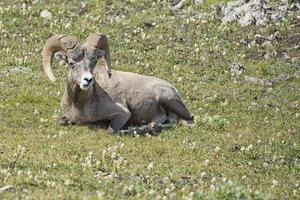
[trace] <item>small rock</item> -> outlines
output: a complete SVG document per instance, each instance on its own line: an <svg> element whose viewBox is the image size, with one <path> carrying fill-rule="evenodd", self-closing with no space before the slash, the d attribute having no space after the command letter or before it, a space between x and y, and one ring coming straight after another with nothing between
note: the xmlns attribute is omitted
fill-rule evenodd
<svg viewBox="0 0 300 200"><path fill-rule="evenodd" d="M263 83L264 82L260 79L255 77L247 77L245 78L246 82L258 85Z"/></svg>
<svg viewBox="0 0 300 200"><path fill-rule="evenodd" d="M268 22L279 23L283 21L287 16L290 16L297 12L300 8L300 4L299 0L294 0L291 5L287 2L279 1L253 0L237 0L229 2L224 6L222 6L221 10L223 15L222 22L223 23L231 22L236 21L242 26L247 26L252 24L264 26Z"/></svg>
<svg viewBox="0 0 300 200"><path fill-rule="evenodd" d="M248 1L242 0L238 0L236 1L228 2L226 6L223 7L222 12L224 16L223 15L222 22L225 23L230 22L238 20L239 24L242 26L247 26L252 24L256 22L258 25L262 25L265 23L266 19L264 9L266 2L262 0L256 0Z"/></svg>
<svg viewBox="0 0 300 200"><path fill-rule="evenodd" d="M254 18L251 12L248 12L244 15L246 16L241 17L238 21L241 26L243 27L248 26L254 23L256 19Z"/></svg>
<svg viewBox="0 0 300 200"><path fill-rule="evenodd" d="M279 32L277 30L275 33L270 35L268 38L268 40L273 41L274 39L277 43L281 37Z"/></svg>
<svg viewBox="0 0 300 200"><path fill-rule="evenodd" d="M22 66L16 66L14 67L10 69L9 68L9 72L16 73L23 73L27 74L31 72L32 70L29 68Z"/></svg>
<svg viewBox="0 0 300 200"><path fill-rule="evenodd" d="M40 14L41 17L49 20L50 19L52 18L52 13L51 12L47 10L43 10Z"/></svg>
<svg viewBox="0 0 300 200"><path fill-rule="evenodd" d="M0 77L7 77L8 75L9 74L5 71L0 71Z"/></svg>
<svg viewBox="0 0 300 200"><path fill-rule="evenodd" d="M14 189L15 188L11 185L7 185L0 188L0 193L7 191L10 191Z"/></svg>
<svg viewBox="0 0 300 200"><path fill-rule="evenodd" d="M259 34L256 34L254 35L255 41L257 44L261 44L266 40L265 37Z"/></svg>
<svg viewBox="0 0 300 200"><path fill-rule="evenodd" d="M245 70L245 68L239 63L234 62L234 64L233 62L230 66L230 71L232 75L236 75L238 76L242 74Z"/></svg>
<svg viewBox="0 0 300 200"><path fill-rule="evenodd" d="M282 13L278 12L273 12L275 13L271 14L270 19L271 17L271 20L275 22L279 22L283 20L284 19L284 15Z"/></svg>
<svg viewBox="0 0 300 200"><path fill-rule="evenodd" d="M174 6L172 8L173 11L175 11L183 9L185 0L178 0L180 1L176 0L178 1L175 0L173 3Z"/></svg>
<svg viewBox="0 0 300 200"><path fill-rule="evenodd" d="M249 76L251 77L246 77L245 80L247 83L251 83L252 84L264 86L269 87L271 87L275 84L271 81L265 80L255 77L253 77Z"/></svg>
<svg viewBox="0 0 300 200"><path fill-rule="evenodd" d="M292 60L292 66L294 67L298 67L299 69L300 65L300 57L293 57Z"/></svg>
<svg viewBox="0 0 300 200"><path fill-rule="evenodd" d="M287 60L291 58L290 57L287 53L282 53L282 55L283 59Z"/></svg>
<svg viewBox="0 0 300 200"><path fill-rule="evenodd" d="M209 103L214 101L214 98L210 96L204 96L203 98L203 102L209 102Z"/></svg>
<svg viewBox="0 0 300 200"><path fill-rule="evenodd" d="M272 42L270 41L266 41L262 43L262 47L264 47L268 48L272 47Z"/></svg>
<svg viewBox="0 0 300 200"><path fill-rule="evenodd" d="M268 52L264 54L264 59L267 60L271 58L271 54Z"/></svg>
<svg viewBox="0 0 300 200"><path fill-rule="evenodd" d="M295 0L292 4L290 9L293 11L297 11L300 10L300 1L299 0Z"/></svg>
<svg viewBox="0 0 300 200"><path fill-rule="evenodd" d="M198 5L200 5L204 3L206 1L204 0L194 0L194 3Z"/></svg>

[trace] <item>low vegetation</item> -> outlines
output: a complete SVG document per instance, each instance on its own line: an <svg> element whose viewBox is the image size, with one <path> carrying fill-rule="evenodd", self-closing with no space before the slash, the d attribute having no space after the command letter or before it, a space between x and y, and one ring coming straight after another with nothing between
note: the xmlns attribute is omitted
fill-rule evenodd
<svg viewBox="0 0 300 200"><path fill-rule="evenodd" d="M300 140L299 131L300 103L299 96L300 36L299 12L276 25L272 24L261 27L253 25L242 27L235 23L222 24L220 13L212 5L220 1L210 0L202 5L196 5L189 0L181 10L173 11L170 3L162 1L70 1L57 0L45 1L1 0L0 5L0 145L0 199L24 198L35 199L186 199L298 199L300 194ZM190 111L195 115L196 126L192 128L181 127L165 130L156 135L111 135L99 126L57 126L57 119L60 115L60 101L66 85L67 66L54 61L54 70L58 81L54 84L49 83L42 69L41 52L47 38L57 33L67 33L84 39L91 32L103 32L109 37L113 69L135 72L160 77L172 83L179 91ZM43 10L51 13L40 16Z"/></svg>

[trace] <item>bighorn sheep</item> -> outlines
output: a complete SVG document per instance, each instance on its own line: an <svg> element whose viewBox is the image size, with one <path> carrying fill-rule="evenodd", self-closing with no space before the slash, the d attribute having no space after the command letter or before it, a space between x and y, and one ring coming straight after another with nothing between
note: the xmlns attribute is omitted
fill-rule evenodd
<svg viewBox="0 0 300 200"><path fill-rule="evenodd" d="M180 120L184 122L192 122L193 118L182 101L175 87L166 81L158 78L142 75L134 73L111 70L110 55L108 40L104 34L92 33L81 46L75 37L67 35L54 35L48 39L42 52L44 70L50 81L55 82L55 78L52 72L52 58L57 51L58 57L66 62L70 67L68 78L67 87L62 99L61 104L63 115L59 120L60 125L70 124L89 123L91 122L102 121L109 122L108 132L112 133L119 132L126 124L139 124L152 123L163 124L169 121ZM105 67L95 67L98 59L104 55Z"/></svg>

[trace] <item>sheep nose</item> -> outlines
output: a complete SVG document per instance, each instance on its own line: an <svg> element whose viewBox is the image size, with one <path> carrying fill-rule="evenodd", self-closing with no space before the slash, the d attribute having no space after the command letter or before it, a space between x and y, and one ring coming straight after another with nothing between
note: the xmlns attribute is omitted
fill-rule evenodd
<svg viewBox="0 0 300 200"><path fill-rule="evenodd" d="M91 78L84 78L84 79L89 85L90 81L91 83L93 79Z"/></svg>

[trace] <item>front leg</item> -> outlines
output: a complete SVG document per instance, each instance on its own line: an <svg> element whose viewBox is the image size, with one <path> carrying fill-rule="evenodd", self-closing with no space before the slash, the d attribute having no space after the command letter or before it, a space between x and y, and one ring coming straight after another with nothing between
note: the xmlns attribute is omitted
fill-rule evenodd
<svg viewBox="0 0 300 200"><path fill-rule="evenodd" d="M124 113L116 115L116 116L111 119L113 120L110 120L110 123L108 128L108 132L111 133L117 133L127 122L131 116L131 113L129 112L124 112Z"/></svg>

